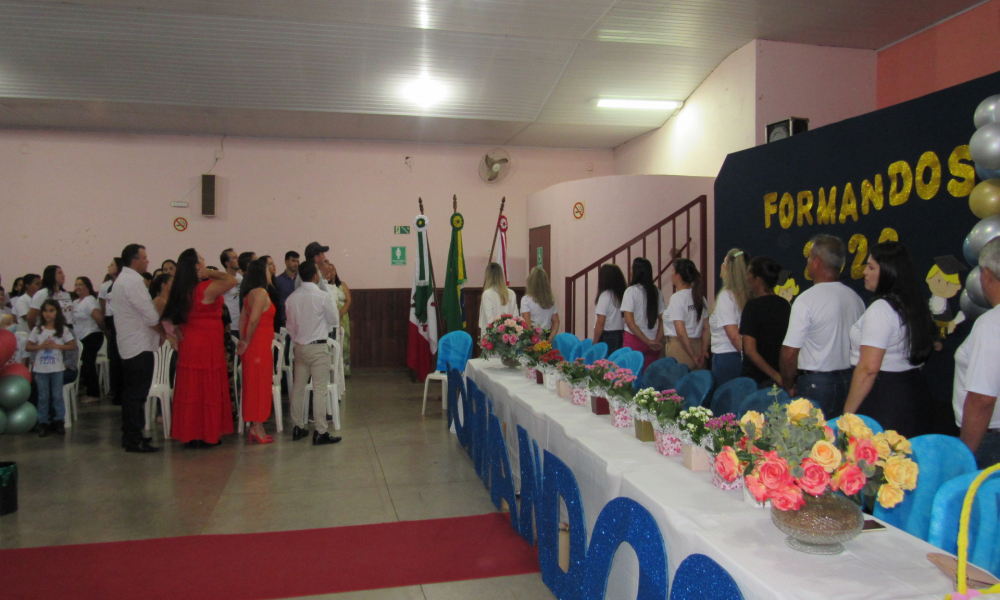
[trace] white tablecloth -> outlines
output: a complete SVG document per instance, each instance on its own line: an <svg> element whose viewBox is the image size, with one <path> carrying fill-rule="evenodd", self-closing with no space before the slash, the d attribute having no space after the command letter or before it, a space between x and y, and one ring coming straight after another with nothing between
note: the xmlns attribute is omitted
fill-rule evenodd
<svg viewBox="0 0 1000 600"><path fill-rule="evenodd" d="M658 455L654 444L637 441L631 428L613 428L610 417L593 415L589 406L577 406L523 377L523 371L506 369L498 360L469 360L465 374L493 401L495 414L505 424L513 474L519 474L516 426L523 426L541 449L550 451L572 469L580 487L589 538L598 514L607 502L619 496L635 499L649 511L657 521L666 544L670 579L681 561L693 552L709 555L731 574L746 598L857 599L870 600L916 598L941 600L953 587L952 582L926 559L927 552L941 552L937 548L889 525L887 531L866 533L845 544L846 552L836 556L814 556L795 551L784 544L784 535L771 524L769 509L757 509L743 502L741 491L722 491L712 486L710 473L689 471L678 458ZM635 598L639 565L631 548L623 544L615 558L608 588L607 598Z"/></svg>

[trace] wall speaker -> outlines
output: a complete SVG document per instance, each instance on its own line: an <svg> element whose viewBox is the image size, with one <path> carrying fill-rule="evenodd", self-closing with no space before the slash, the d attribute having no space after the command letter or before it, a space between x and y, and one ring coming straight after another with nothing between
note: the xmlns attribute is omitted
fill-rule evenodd
<svg viewBox="0 0 1000 600"><path fill-rule="evenodd" d="M216 216L216 175L206 174L202 176L202 216L212 217Z"/></svg>
<svg viewBox="0 0 1000 600"><path fill-rule="evenodd" d="M767 125L765 129L765 138L767 143L773 142L806 132L808 131L809 119L796 117L790 117Z"/></svg>

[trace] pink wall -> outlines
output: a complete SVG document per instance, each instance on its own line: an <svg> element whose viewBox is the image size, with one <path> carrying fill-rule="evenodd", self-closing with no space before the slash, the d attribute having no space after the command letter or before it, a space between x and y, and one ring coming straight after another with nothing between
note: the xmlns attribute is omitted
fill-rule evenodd
<svg viewBox="0 0 1000 600"><path fill-rule="evenodd" d="M226 138L223 157L211 171L218 175L218 217L200 217L200 175L212 167L220 139L206 137L0 131L0 204L3 208L0 270L6 287L24 272L40 272L47 263L61 264L70 278L86 274L99 283L109 260L131 241L145 244L155 264L191 246L198 248L210 264L218 264L218 252L229 246L281 258L288 249L300 251L314 238L332 247L329 255L346 281L356 288L408 288L412 283L415 235L393 235L393 225L410 225L417 212L417 197L422 195L431 224L432 254L442 282L450 235L451 195L457 193L464 218L465 257L470 274L483 273L501 196L506 195L513 284L524 285L527 246L526 201L529 194L560 182L612 173L612 152L509 148L513 167L503 183L490 187L479 179L477 165L486 147L325 141L290 141ZM390 246L408 245L408 266L390 266ZM189 220L187 232L176 232L171 225L177 216ZM190 208L171 208L171 201L190 201Z"/></svg>
<svg viewBox="0 0 1000 600"><path fill-rule="evenodd" d="M878 52L877 71L877 108L883 108L974 79L1000 70L1000 45L996 42L1000 34L1000 0L992 0L973 8L920 33Z"/></svg>
<svg viewBox="0 0 1000 600"><path fill-rule="evenodd" d="M558 184L530 195L527 202L527 222L529 228L551 224L551 278L560 313L564 311L565 277L571 276L700 195L706 195L709 201L708 222L709 264L715 262L711 251L714 244L713 178L658 175L633 175L604 177ZM586 217L580 221L573 217L573 206L578 200L586 203ZM578 319L577 335L582 335L583 314ZM695 246L701 241L696 235ZM617 264L624 265L624 258Z"/></svg>

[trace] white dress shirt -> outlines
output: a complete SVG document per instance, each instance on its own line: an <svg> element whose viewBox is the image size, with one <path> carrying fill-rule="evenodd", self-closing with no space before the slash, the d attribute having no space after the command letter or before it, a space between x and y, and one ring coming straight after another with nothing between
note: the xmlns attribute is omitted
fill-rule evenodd
<svg viewBox="0 0 1000 600"><path fill-rule="evenodd" d="M1000 346L995 342L1000 336L1000 307L994 307L975 321L971 332L955 354L955 373L953 385L953 406L958 427L962 425L965 401L968 391L991 397L1000 397L1000 369L996 368L1000 360ZM1000 412L995 406L988 428L995 430L1000 428Z"/></svg>
<svg viewBox="0 0 1000 600"><path fill-rule="evenodd" d="M294 292L290 295L286 302L286 326L293 342L298 345L308 344L315 341L327 339L329 331L333 328L333 324L339 319L339 313L331 296L312 282L305 282Z"/></svg>
<svg viewBox="0 0 1000 600"><path fill-rule="evenodd" d="M154 352L159 348L160 337L158 332L152 328L160 322L160 317L154 305L141 275L130 268L124 266L111 291L111 299L115 307L115 323L119 353L122 359L130 359L146 351Z"/></svg>
<svg viewBox="0 0 1000 600"><path fill-rule="evenodd" d="M237 281L237 285L223 294L223 299L229 313L231 321L230 330L238 334L241 309L239 295L243 277L241 273L236 273L235 277Z"/></svg>

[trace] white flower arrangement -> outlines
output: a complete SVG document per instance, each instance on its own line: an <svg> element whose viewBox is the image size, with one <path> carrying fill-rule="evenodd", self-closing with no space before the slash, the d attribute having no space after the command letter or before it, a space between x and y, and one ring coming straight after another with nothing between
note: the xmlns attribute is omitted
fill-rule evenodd
<svg viewBox="0 0 1000 600"><path fill-rule="evenodd" d="M693 407L681 411L676 422L677 427L679 431L676 435L681 439L683 443L698 446L702 446L711 441L706 423L714 416L710 409L703 407Z"/></svg>

